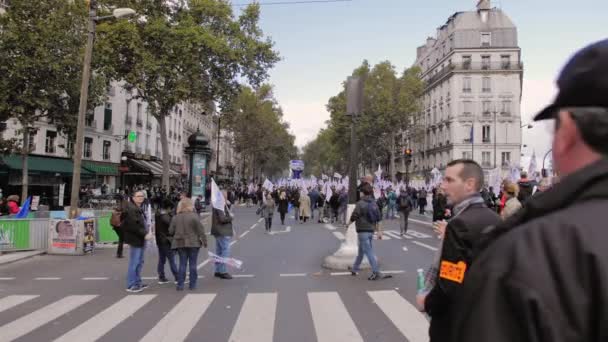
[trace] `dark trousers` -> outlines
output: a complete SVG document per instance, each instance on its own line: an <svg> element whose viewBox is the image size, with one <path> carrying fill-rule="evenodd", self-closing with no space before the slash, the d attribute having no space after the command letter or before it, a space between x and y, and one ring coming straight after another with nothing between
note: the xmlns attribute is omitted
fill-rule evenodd
<svg viewBox="0 0 608 342"><path fill-rule="evenodd" d="M165 272L165 264L168 260L171 272L176 281L178 277L178 269L175 260L175 252L171 249L169 245L162 245L158 244L158 257L157 272L160 280L166 279Z"/></svg>
<svg viewBox="0 0 608 342"><path fill-rule="evenodd" d="M199 250L201 248L193 247L187 247L183 248L178 248L177 251L179 255L179 261L178 280L177 288L183 288L186 276L186 270L188 266L189 272L189 289L195 289L196 287L198 277L197 270L197 261Z"/></svg>
<svg viewBox="0 0 608 342"><path fill-rule="evenodd" d="M118 242L117 253L117 257L122 257L123 255L124 237L124 235L121 229L118 229L114 228L114 230L116 233L118 237Z"/></svg>
<svg viewBox="0 0 608 342"><path fill-rule="evenodd" d="M280 212L280 216L281 224L284 224L286 213L284 212Z"/></svg>
<svg viewBox="0 0 608 342"><path fill-rule="evenodd" d="M265 223L266 231L270 231L272 227L272 223L273 217L271 216L266 218L265 219Z"/></svg>

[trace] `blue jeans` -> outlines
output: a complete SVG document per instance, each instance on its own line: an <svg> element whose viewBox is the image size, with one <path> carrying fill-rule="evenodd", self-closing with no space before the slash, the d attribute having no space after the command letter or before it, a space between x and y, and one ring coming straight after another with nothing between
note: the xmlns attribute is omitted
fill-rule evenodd
<svg viewBox="0 0 608 342"><path fill-rule="evenodd" d="M216 244L216 254L221 257L225 258L230 256L230 243L231 237L227 236L215 236ZM215 265L215 273L227 273L225 264L216 262Z"/></svg>
<svg viewBox="0 0 608 342"><path fill-rule="evenodd" d="M177 252L179 255L179 267L177 280L178 282L177 286L180 288L183 288L186 276L186 271L187 265L189 268L189 285L190 289L196 288L197 281L198 277L197 270L197 263L198 255L200 248L194 247L187 247L183 248L178 248Z"/></svg>
<svg viewBox="0 0 608 342"><path fill-rule="evenodd" d="M372 271L375 273L379 272L379 270L376 258L374 254L372 245L373 233L369 232L365 232L361 233L358 233L358 254L355 260L352 270L355 272L359 272L361 263L363 259L364 255L367 256L369 262L372 268Z"/></svg>
<svg viewBox="0 0 608 342"><path fill-rule="evenodd" d="M166 279L165 272L165 264L168 260L171 272L176 280L178 276L178 271L177 266L175 260L175 252L169 247L171 246L166 246L158 245L158 259L157 272L160 279Z"/></svg>
<svg viewBox="0 0 608 342"><path fill-rule="evenodd" d="M394 219L395 217L396 204L389 204L388 206L386 218Z"/></svg>
<svg viewBox="0 0 608 342"><path fill-rule="evenodd" d="M144 247L138 247L130 246L129 251L129 260L127 278L127 288L130 288L134 286L138 286L142 284L141 275L141 271L143 267L144 261Z"/></svg>

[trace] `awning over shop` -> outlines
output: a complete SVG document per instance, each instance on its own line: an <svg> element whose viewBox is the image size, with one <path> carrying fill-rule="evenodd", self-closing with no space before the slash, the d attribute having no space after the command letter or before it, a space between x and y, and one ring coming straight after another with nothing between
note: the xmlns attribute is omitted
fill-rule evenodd
<svg viewBox="0 0 608 342"><path fill-rule="evenodd" d="M82 163L83 167L94 172L96 174L100 176L118 176L119 174L118 168L118 164L106 163L91 161L83 161Z"/></svg>
<svg viewBox="0 0 608 342"><path fill-rule="evenodd" d="M31 173L40 172L72 174L74 166L71 159L36 156L29 155L28 158L28 172ZM5 169L18 170L22 170L22 160L21 155L9 155L0 157L1 161L0 167ZM81 169L81 174L86 175L90 175L95 174L87 168L83 167Z"/></svg>
<svg viewBox="0 0 608 342"><path fill-rule="evenodd" d="M162 176L162 165L160 162L143 160L129 159L129 162L131 162L141 169L149 170L149 172L153 175L158 177ZM181 176L180 175L179 173L171 169L169 170L170 176L171 177Z"/></svg>

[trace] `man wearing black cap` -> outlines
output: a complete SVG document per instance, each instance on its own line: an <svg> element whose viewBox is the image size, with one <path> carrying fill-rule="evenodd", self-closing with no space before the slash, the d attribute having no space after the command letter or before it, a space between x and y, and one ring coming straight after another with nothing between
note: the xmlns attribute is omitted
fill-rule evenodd
<svg viewBox="0 0 608 342"><path fill-rule="evenodd" d="M560 183L529 200L524 208L501 224L486 229L487 244L468 272L462 296L454 304L462 309L452 324L451 340L472 342L535 341L608 341L608 247L608 227L604 221L608 206L608 39L589 46L578 52L565 66L558 79L559 93L554 103L537 115L534 120L554 120L553 160L561 179Z"/></svg>

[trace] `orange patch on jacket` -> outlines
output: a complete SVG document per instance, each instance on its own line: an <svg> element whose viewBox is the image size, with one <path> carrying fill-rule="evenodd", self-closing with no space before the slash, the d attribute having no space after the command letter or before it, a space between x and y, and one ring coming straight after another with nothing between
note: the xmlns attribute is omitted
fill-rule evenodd
<svg viewBox="0 0 608 342"><path fill-rule="evenodd" d="M457 263L453 263L448 261L441 261L440 274L440 278L447 279L459 283L463 282L467 266L465 262L461 261Z"/></svg>

